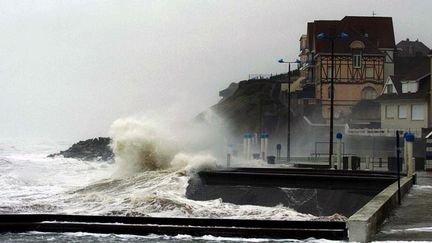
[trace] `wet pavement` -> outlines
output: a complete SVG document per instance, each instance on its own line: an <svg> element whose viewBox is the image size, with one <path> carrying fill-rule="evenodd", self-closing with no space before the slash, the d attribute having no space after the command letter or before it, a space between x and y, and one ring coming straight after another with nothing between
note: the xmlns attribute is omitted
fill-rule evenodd
<svg viewBox="0 0 432 243"><path fill-rule="evenodd" d="M432 172L417 172L417 183L403 199L400 207L393 212L389 219L386 220L383 225L380 232L376 235L375 240L379 241L408 240L432 241Z"/></svg>

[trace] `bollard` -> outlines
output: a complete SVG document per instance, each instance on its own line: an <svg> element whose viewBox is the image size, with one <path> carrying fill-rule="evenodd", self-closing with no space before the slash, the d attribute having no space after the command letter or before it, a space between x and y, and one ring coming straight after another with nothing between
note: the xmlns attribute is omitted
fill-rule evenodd
<svg viewBox="0 0 432 243"><path fill-rule="evenodd" d="M407 136L409 132L405 132L403 135L404 141L404 152L403 157L404 155L403 161L404 165L402 170L406 171L407 173L408 169L408 159L409 161L408 153L407 148L408 150L408 145L406 140L406 136Z"/></svg>
<svg viewBox="0 0 432 243"><path fill-rule="evenodd" d="M250 160L251 158L251 148L252 138L252 134L248 133L247 142L247 160Z"/></svg>
<svg viewBox="0 0 432 243"><path fill-rule="evenodd" d="M268 134L266 133L262 133L261 136L261 151L262 159L265 160L266 160L267 153L268 149Z"/></svg>
<svg viewBox="0 0 432 243"><path fill-rule="evenodd" d="M414 136L412 133L408 132L404 137L405 139L405 143L407 155L406 154L407 162L406 160L407 174L408 176L412 176L414 172L414 165L413 152L413 148Z"/></svg>
<svg viewBox="0 0 432 243"><path fill-rule="evenodd" d="M370 164L370 162L371 158L369 157L364 158L366 159L365 163L366 161L365 169L368 170L369 170Z"/></svg>
<svg viewBox="0 0 432 243"><path fill-rule="evenodd" d="M243 137L243 155L244 159L247 159L247 144L248 136L246 132Z"/></svg>
<svg viewBox="0 0 432 243"><path fill-rule="evenodd" d="M262 160L265 160L264 145L265 142L262 134L261 133L260 140L260 155Z"/></svg>
<svg viewBox="0 0 432 243"><path fill-rule="evenodd" d="M277 152L277 158L276 156L277 160L280 160L281 156L281 151L282 147L281 144L277 144L276 148Z"/></svg>
<svg viewBox="0 0 432 243"><path fill-rule="evenodd" d="M342 140L342 133L338 132L336 135L337 140L335 141L337 142L336 147L337 148L336 155L337 155L336 159L336 163L337 169L342 169L342 148L341 144Z"/></svg>
<svg viewBox="0 0 432 243"><path fill-rule="evenodd" d="M379 168L382 168L382 158L380 156L379 161Z"/></svg>
<svg viewBox="0 0 432 243"><path fill-rule="evenodd" d="M252 134L250 133L245 133L243 139L243 147L244 159L248 160L251 159L251 150L252 138Z"/></svg>
<svg viewBox="0 0 432 243"><path fill-rule="evenodd" d="M337 169L337 157L339 156L335 155L332 155L331 162L330 170L331 169Z"/></svg>
<svg viewBox="0 0 432 243"><path fill-rule="evenodd" d="M234 145L233 144L229 144L228 146L227 159L227 165L228 169L230 167L231 159L234 149Z"/></svg>
<svg viewBox="0 0 432 243"><path fill-rule="evenodd" d="M348 170L352 170L352 156L348 156Z"/></svg>

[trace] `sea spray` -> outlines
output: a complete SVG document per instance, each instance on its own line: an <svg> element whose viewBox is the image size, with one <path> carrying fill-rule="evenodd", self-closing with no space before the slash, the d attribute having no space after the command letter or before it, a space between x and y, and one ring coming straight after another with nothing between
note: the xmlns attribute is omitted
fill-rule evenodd
<svg viewBox="0 0 432 243"><path fill-rule="evenodd" d="M175 156L177 149L174 141L167 136L167 132L159 125L149 120L141 121L129 118L124 119L119 119L114 122L111 127L110 134L113 140L112 145L113 151L115 155L115 160L118 167L116 175L126 175L148 170L166 169L170 166L170 162Z"/></svg>
<svg viewBox="0 0 432 243"><path fill-rule="evenodd" d="M112 146L117 166L117 170L114 176L125 176L144 171L157 170L179 170L184 168L189 171L215 167L218 155L222 157L217 148L224 146L224 132L218 127L213 124L209 126L210 121L186 123L175 123L167 124L166 120L159 120L153 117L152 119L146 118L125 118L116 120L112 125L110 130L110 134L112 138ZM210 119L208 114L205 119L209 119L213 122L218 119Z"/></svg>

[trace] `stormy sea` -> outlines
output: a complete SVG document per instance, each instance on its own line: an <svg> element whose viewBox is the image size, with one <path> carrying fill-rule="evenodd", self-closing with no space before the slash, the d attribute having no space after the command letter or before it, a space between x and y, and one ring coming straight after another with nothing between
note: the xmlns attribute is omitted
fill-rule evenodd
<svg viewBox="0 0 432 243"><path fill-rule="evenodd" d="M209 218L314 220L315 216L299 213L285 206L268 207L230 204L220 200L196 201L186 198L185 194L188 181L197 171L218 166L218 159L208 151L199 151L191 144L184 146L188 142L183 135L179 146L177 138L164 133L159 125L133 120L124 119L115 122L111 128L110 135L113 139L112 146L115 156L112 161L101 161L96 159L92 161L79 160L60 156L50 157L46 156L69 147L72 142L55 142L51 140L0 140L0 214L35 213L80 214L91 215L157 216L162 217L204 217ZM182 241L205 242L210 241L231 242L235 241L256 242L271 242L275 241L298 242L294 240L288 240L224 238L210 236L194 237L183 235L173 236L155 235L143 236L76 233L50 233L29 232L0 234L0 242L164 242ZM308 242L325 241L317 239L307 239ZM189 150L184 147L195 148Z"/></svg>

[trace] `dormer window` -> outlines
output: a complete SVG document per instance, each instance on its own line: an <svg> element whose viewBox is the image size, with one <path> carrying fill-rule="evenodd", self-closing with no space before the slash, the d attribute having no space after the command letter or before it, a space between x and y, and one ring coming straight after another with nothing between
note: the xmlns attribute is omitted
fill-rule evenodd
<svg viewBox="0 0 432 243"><path fill-rule="evenodd" d="M353 68L361 68L362 55L362 51L360 50L354 50L353 53L353 58L352 56L353 64Z"/></svg>
<svg viewBox="0 0 432 243"><path fill-rule="evenodd" d="M353 68L361 68L362 62L362 52L365 48L365 44L362 41L356 40L350 44L350 48L352 49L352 64Z"/></svg>
<svg viewBox="0 0 432 243"><path fill-rule="evenodd" d="M392 83L388 83L387 85L386 83L384 90L384 94L389 94L396 93L395 90L395 89Z"/></svg>
<svg viewBox="0 0 432 243"><path fill-rule="evenodd" d="M418 82L416 81L403 81L402 83L401 81L402 87L402 93L416 93L418 90Z"/></svg>

